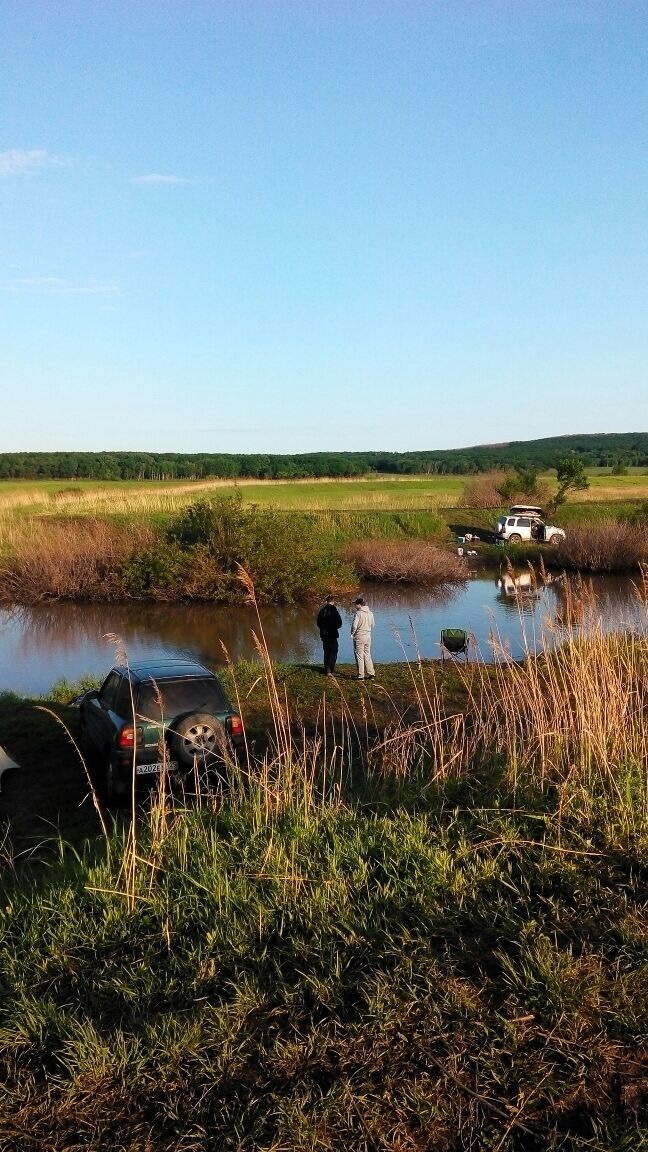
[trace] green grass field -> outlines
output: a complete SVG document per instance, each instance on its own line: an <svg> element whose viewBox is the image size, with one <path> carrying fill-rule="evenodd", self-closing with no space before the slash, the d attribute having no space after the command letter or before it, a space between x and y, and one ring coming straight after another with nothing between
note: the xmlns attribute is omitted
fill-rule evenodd
<svg viewBox="0 0 648 1152"><path fill-rule="evenodd" d="M248 502L294 511L386 512L454 508L461 506L464 490L470 476L424 476L312 481L106 481L0 481L0 516L82 514L94 515L137 514L153 516L171 513L201 497L223 492L236 491ZM643 470L635 470L624 476L613 476L608 472L597 470L590 474L590 489L577 494L576 504L648 500L648 474Z"/></svg>

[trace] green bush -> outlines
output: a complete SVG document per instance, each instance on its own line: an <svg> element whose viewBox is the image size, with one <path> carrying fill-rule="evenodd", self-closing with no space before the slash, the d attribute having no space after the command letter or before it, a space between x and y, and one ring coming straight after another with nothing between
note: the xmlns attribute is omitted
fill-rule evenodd
<svg viewBox="0 0 648 1152"><path fill-rule="evenodd" d="M638 504L635 508L625 514L623 518L627 524L634 528L643 529L648 528L648 501L644 500Z"/></svg>
<svg viewBox="0 0 648 1152"><path fill-rule="evenodd" d="M167 531L167 540L185 549L198 545L206 546L225 571L230 571L243 562L254 532L255 522L260 514L256 506L244 504L238 492L232 496L219 496L215 498L200 500L184 509Z"/></svg>
<svg viewBox="0 0 648 1152"><path fill-rule="evenodd" d="M187 595L199 598L202 574L204 597L230 600L243 599L245 592L238 579L239 568L244 568L253 579L258 600L272 602L294 602L310 594L319 594L330 587L353 583L352 572L336 561L333 534L318 531L316 518L306 513L301 514L244 504L239 494L198 501L185 509L167 531L165 547L178 550L184 557Z"/></svg>
<svg viewBox="0 0 648 1152"><path fill-rule="evenodd" d="M156 545L138 554L134 554L120 567L119 576L125 592L130 596L138 598L158 596L176 591L181 583L186 557L177 545L161 540Z"/></svg>
<svg viewBox="0 0 648 1152"><path fill-rule="evenodd" d="M65 704L82 693L99 689L102 679L87 673L74 681L69 681L66 677L62 677L54 683L44 699L58 703Z"/></svg>

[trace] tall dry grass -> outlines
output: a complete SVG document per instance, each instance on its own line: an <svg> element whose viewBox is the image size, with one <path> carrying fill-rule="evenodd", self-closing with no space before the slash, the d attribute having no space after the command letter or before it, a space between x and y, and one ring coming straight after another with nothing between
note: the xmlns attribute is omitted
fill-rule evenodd
<svg viewBox="0 0 648 1152"><path fill-rule="evenodd" d="M566 538L554 547L550 555L552 567L576 570L583 572L617 572L635 570L641 565L648 563L648 532L644 526L633 526L619 521L603 520L584 524L573 524L568 530Z"/></svg>
<svg viewBox="0 0 648 1152"><path fill-rule="evenodd" d="M295 808L306 818L323 808L349 806L359 771L364 788L392 784L423 787L467 780L496 769L513 794L556 795L560 812L589 822L594 818L626 834L648 827L648 622L634 632L608 635L597 613L596 601L586 582L564 586L561 612L556 623L546 621L540 634L525 634L526 659L512 662L496 635L491 639L501 658L494 664L456 662L453 672L462 682L463 707L448 707L446 680L427 665L407 663L413 705L404 715L394 704L393 721L386 726L374 715L371 694L362 697L362 723L347 699L343 681L334 681L313 730L304 728L290 703L286 686L278 680L264 634L262 616L250 578L242 570L241 578L257 617L255 640L261 660L272 720L271 736L260 761L249 750L245 766L234 765L229 803L255 806L262 823ZM246 694L236 686L236 666L231 666L238 709L245 720ZM638 593L648 606L648 572ZM521 628L527 628L527 618L520 612Z"/></svg>
<svg viewBox="0 0 648 1152"><path fill-rule="evenodd" d="M502 472L485 474L468 481L465 486L461 502L461 507L475 509L493 509L500 508L503 503L503 499L498 489L503 482L506 474Z"/></svg>
<svg viewBox="0 0 648 1152"><path fill-rule="evenodd" d="M344 551L345 559L352 564L360 579L384 582L426 586L461 583L467 579L467 572L462 558L427 540L412 540L376 539L348 543Z"/></svg>
<svg viewBox="0 0 648 1152"><path fill-rule="evenodd" d="M543 480L538 481L534 495L530 496L519 490L517 492L513 490L507 495L503 496L500 490L511 474L504 472L490 472L471 479L466 483L461 501L461 507L473 509L496 509L516 503L530 502L536 505L546 505L551 498L551 486L547 481Z"/></svg>
<svg viewBox="0 0 648 1152"><path fill-rule="evenodd" d="M463 780L498 769L514 795L545 794L558 796L558 813L590 823L594 818L620 834L648 833L648 630L607 635L597 612L595 599L584 582L573 591L566 584L557 623L546 621L541 634L525 635L527 655L522 662L512 662L496 634L492 641L501 658L493 665L456 662L456 674L463 680L466 707L449 714L443 684L434 679L432 685L421 669L411 668L412 687L418 706L418 720L406 726L399 720L388 737L367 753L367 761L401 780L438 781ZM527 619L520 610L521 628L526 629ZM640 597L646 602L645 578Z"/></svg>
<svg viewBox="0 0 648 1152"><path fill-rule="evenodd" d="M476 740L480 759L490 758L504 764L513 789L556 790L559 812L590 821L595 817L628 833L645 829L648 819L648 729L644 721L648 713L648 633L645 627L633 633L607 634L597 613L595 600L584 583L573 593L567 583L563 591L562 608L554 625L547 621L540 636L528 637L528 657L521 663L500 661L472 695L476 710L470 738ZM539 641L540 654L529 654Z"/></svg>
<svg viewBox="0 0 648 1152"><path fill-rule="evenodd" d="M80 600L111 599L116 595L115 573L128 558L153 544L153 532L139 525L136 532L120 528L105 521L89 518L60 522L31 521L13 534L11 542L12 554L0 567L0 591L3 599L20 603L35 603L44 599L71 599Z"/></svg>

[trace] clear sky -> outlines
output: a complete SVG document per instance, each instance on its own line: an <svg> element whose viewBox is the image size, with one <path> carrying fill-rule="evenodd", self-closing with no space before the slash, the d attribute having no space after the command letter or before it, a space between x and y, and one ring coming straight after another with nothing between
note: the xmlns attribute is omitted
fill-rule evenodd
<svg viewBox="0 0 648 1152"><path fill-rule="evenodd" d="M238 0L0 0L0 450L286 451L438 448L574 432L648 431L648 5L643 0Z"/></svg>

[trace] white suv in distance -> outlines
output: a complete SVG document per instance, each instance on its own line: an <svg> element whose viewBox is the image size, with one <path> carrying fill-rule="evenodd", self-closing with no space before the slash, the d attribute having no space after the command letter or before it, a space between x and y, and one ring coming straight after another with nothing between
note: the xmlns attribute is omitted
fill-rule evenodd
<svg viewBox="0 0 648 1152"><path fill-rule="evenodd" d="M514 505L509 510L508 515L501 517L498 521L496 530L498 538L509 543L518 544L524 542L542 542L556 545L565 539L565 532L561 528L546 524L541 507L521 505Z"/></svg>

